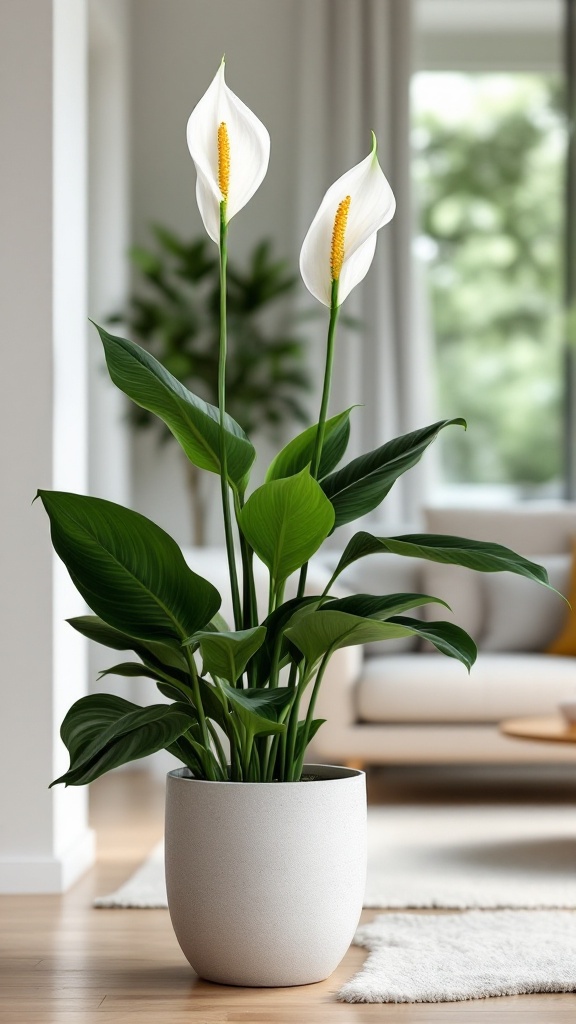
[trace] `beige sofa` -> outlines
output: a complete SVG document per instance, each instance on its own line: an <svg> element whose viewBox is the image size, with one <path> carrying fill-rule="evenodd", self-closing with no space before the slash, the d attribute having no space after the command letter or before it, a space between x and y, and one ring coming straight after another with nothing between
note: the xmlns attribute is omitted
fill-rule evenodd
<svg viewBox="0 0 576 1024"><path fill-rule="evenodd" d="M541 653L561 628L567 607L558 596L537 585L508 573L489 574L386 554L356 562L339 579L351 591L373 593L416 591L444 598L454 608L453 617L440 606L427 606L427 618L452 619L467 629L479 644L479 657L469 676L460 663L405 640L340 651L332 658L316 707L317 716L327 719L314 740L314 756L326 762L355 762L385 764L576 762L576 746L515 740L499 734L497 722L507 717L554 714L559 700L576 694L576 659ZM570 575L571 545L576 533L576 504L530 504L518 508L501 510L428 508L425 512L424 532L450 534L502 543L545 565L556 588L566 593Z"/></svg>

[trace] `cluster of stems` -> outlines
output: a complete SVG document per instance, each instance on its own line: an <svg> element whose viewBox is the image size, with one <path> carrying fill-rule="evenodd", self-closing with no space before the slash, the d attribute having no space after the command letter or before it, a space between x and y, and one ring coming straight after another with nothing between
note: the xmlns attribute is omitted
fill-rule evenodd
<svg viewBox="0 0 576 1024"><path fill-rule="evenodd" d="M318 668L309 666L306 659L292 661L287 685L293 692L293 698L278 717L285 728L280 734L261 737L251 735L242 728L233 710L227 709L230 761L229 766L217 731L205 714L193 654L188 655L194 701L197 708L202 741L205 751L202 767L208 779L228 778L234 781L298 781L301 777L304 757L310 736L316 699L331 651L322 660ZM249 629L259 624L253 566L253 551L238 525L238 517L244 504L244 495L230 482L228 474L225 424L226 406L227 306L226 268L227 264L227 231L226 202L225 198L220 205L220 342L218 376L218 393L221 497L235 630ZM333 279L321 406L310 468L311 476L317 480L321 462L330 392L336 327L338 316L338 281ZM279 686L282 633L278 633L271 661L271 669L266 685L271 688ZM268 615L282 604L285 580L279 583L270 577ZM235 514L242 568L242 594L236 564L232 508ZM299 714L302 695L310 685L312 690L305 719L299 724ZM308 562L300 570L297 598L304 597ZM246 672L247 687L255 685L254 672L249 663ZM243 688L241 676L236 685Z"/></svg>

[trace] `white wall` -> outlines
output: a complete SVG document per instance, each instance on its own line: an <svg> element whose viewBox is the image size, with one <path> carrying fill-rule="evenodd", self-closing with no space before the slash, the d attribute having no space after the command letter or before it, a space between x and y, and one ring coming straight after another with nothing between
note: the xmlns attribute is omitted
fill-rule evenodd
<svg viewBox="0 0 576 1024"><path fill-rule="evenodd" d="M195 202L195 171L186 146L186 125L189 114L210 83L225 52L227 82L269 128L272 143L269 173L255 197L230 225L230 257L240 258L262 236L273 237L278 254L293 257L296 270L299 245L294 231L295 199L293 178L296 155L296 47L299 0L136 0L132 7L133 232L136 243L148 242L147 225L156 220L190 236L204 233ZM133 505L167 529L180 543L189 543L191 538L184 479L175 443L159 448L152 432L140 432L135 444ZM220 540L220 521L218 516L210 518L209 543Z"/></svg>
<svg viewBox="0 0 576 1024"><path fill-rule="evenodd" d="M85 491L87 484L86 227L86 9L85 0L5 0L0 7L0 130L4 154L0 166L0 192L3 263L0 278L0 301L3 317L2 347L3 397L0 407L3 493L0 556L2 570L1 639L3 732L0 747L0 891L59 892L91 862L94 847L86 821L87 793L79 789L48 791L49 782L69 766L59 737L59 726L66 709L87 690L86 645L62 620L83 610L82 602L50 547L47 518L40 504L30 505L37 487Z"/></svg>

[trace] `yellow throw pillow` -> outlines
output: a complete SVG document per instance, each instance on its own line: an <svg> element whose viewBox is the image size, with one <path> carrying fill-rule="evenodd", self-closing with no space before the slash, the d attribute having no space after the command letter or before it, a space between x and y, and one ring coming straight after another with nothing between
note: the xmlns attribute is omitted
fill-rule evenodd
<svg viewBox="0 0 576 1024"><path fill-rule="evenodd" d="M576 656L576 538L573 542L570 584L567 596L570 606L566 611L566 617L562 628L559 634L546 649L546 653L567 656Z"/></svg>

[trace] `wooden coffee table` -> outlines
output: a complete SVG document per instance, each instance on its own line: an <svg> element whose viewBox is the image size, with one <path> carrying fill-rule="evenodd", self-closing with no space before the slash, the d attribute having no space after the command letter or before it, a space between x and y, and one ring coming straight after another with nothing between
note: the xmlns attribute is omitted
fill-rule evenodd
<svg viewBox="0 0 576 1024"><path fill-rule="evenodd" d="M576 743L576 724L570 726L561 715L554 716L533 716L504 720L499 726L501 732L507 736L517 738L553 742Z"/></svg>

